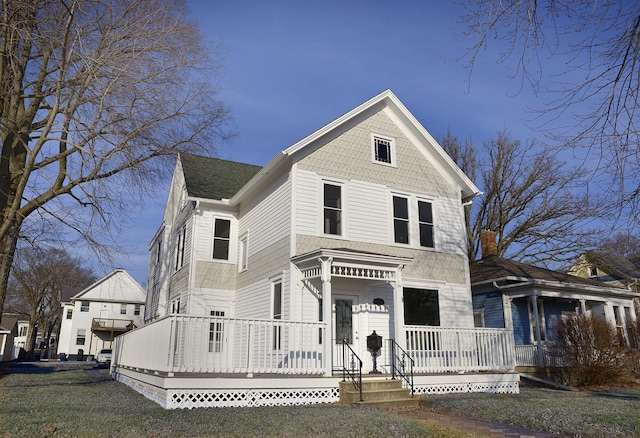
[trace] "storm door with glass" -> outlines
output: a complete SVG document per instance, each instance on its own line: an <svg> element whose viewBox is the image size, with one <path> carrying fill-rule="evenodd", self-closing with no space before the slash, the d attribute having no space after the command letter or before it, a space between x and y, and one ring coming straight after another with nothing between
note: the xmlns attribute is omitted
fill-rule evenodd
<svg viewBox="0 0 640 438"><path fill-rule="evenodd" d="M334 303L334 367L342 368L343 360L343 339L357 353L354 343L357 342L357 337L358 333L357 328L356 316L353 311L356 301L356 297L335 297Z"/></svg>

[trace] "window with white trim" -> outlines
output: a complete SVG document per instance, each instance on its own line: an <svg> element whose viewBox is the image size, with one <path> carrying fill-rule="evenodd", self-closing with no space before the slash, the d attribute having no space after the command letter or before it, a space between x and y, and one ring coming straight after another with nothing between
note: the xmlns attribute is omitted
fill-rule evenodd
<svg viewBox="0 0 640 438"><path fill-rule="evenodd" d="M213 259L218 260L229 260L230 228L231 230L231 220L216 218L214 222L213 256Z"/></svg>
<svg viewBox="0 0 640 438"><path fill-rule="evenodd" d="M224 329L224 322L220 320L215 320L210 322L209 333L209 344L208 351L211 353L219 353L223 351ZM216 318L221 318L225 316L225 312L220 310L210 310L210 316Z"/></svg>
<svg viewBox="0 0 640 438"><path fill-rule="evenodd" d="M158 240L158 241L155 246L155 263L156 265L160 262L161 258L161 251L162 249L161 240Z"/></svg>
<svg viewBox="0 0 640 438"><path fill-rule="evenodd" d="M433 211L431 202L423 201L418 200L418 220L419 226L420 246L423 247L434 248L434 234Z"/></svg>
<svg viewBox="0 0 640 438"><path fill-rule="evenodd" d="M76 345L85 345L86 339L86 329L77 329Z"/></svg>
<svg viewBox="0 0 640 438"><path fill-rule="evenodd" d="M125 303L121 303L120 310L120 314L122 315L126 315L127 311L127 304Z"/></svg>
<svg viewBox="0 0 640 438"><path fill-rule="evenodd" d="M136 315L136 316L141 314L141 305L139 304L135 304L134 307L134 315Z"/></svg>
<svg viewBox="0 0 640 438"><path fill-rule="evenodd" d="M72 307L71 309L70 307L68 310L67 308L66 319L72 319L73 311Z"/></svg>
<svg viewBox="0 0 640 438"><path fill-rule="evenodd" d="M375 135L372 138L372 156L375 163L388 165L395 166L395 143L393 139Z"/></svg>
<svg viewBox="0 0 640 438"><path fill-rule="evenodd" d="M409 244L409 214L408 199L405 197L397 196L393 196L393 206L394 228L394 241L397 243Z"/></svg>
<svg viewBox="0 0 640 438"><path fill-rule="evenodd" d="M26 337L28 332L28 327L29 326L23 325L19 327L19 331L18 336L21 337Z"/></svg>
<svg viewBox="0 0 640 438"><path fill-rule="evenodd" d="M186 231L186 227L182 227L178 233L177 239L176 258L175 269L178 270L184 266L185 250Z"/></svg>
<svg viewBox="0 0 640 438"><path fill-rule="evenodd" d="M248 235L246 234L239 240L239 251L238 258L239 256L238 267L238 271L241 272L245 271L248 267Z"/></svg>
<svg viewBox="0 0 640 438"><path fill-rule="evenodd" d="M273 311L272 318L275 320L282 320L282 282L283 281L279 280L272 283ZM274 324L273 337L273 350L281 350L281 325Z"/></svg>
<svg viewBox="0 0 640 438"><path fill-rule="evenodd" d="M90 302L88 301L81 301L80 313L81 312L89 312Z"/></svg>
<svg viewBox="0 0 640 438"><path fill-rule="evenodd" d="M324 183L323 190L323 230L324 234L337 235L342 235L342 187L343 186L329 183Z"/></svg>

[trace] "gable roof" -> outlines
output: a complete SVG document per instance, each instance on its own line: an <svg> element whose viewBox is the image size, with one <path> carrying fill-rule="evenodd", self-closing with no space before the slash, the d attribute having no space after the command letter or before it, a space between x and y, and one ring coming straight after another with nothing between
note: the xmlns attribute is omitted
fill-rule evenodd
<svg viewBox="0 0 640 438"><path fill-rule="evenodd" d="M181 153L180 157L188 195L195 198L212 199L229 199L234 195L254 176L258 173L261 167L259 166L191 154Z"/></svg>
<svg viewBox="0 0 640 438"><path fill-rule="evenodd" d="M388 89L348 112L279 153L230 199L230 203L235 205L244 195L264 186L264 182L281 172L292 163L292 157L319 141L330 137L336 132L366 114L383 109L388 110L387 114L406 130L407 135L426 146L434 162L444 169L448 178L460 187L463 201L469 200L482 193L457 165L438 143L400 101L392 91Z"/></svg>
<svg viewBox="0 0 640 438"><path fill-rule="evenodd" d="M107 302L136 303L145 304L146 292L124 269L115 269L114 271L84 289L72 297L70 301L83 300Z"/></svg>
<svg viewBox="0 0 640 438"><path fill-rule="evenodd" d="M19 322L20 318L18 314L9 313L6 313L2 314L2 324L0 327L0 331L9 332L11 332L18 322Z"/></svg>
<svg viewBox="0 0 640 438"><path fill-rule="evenodd" d="M594 251L585 251L585 257L587 261L599 267L603 267L608 268L610 274L617 274L626 279L640 279L640 267L633 262L636 262L624 257L611 254Z"/></svg>
<svg viewBox="0 0 640 438"><path fill-rule="evenodd" d="M555 271L505 259L495 255L492 255L481 259L470 262L470 273L472 286L476 284L501 281L514 282L549 282L562 283L566 285L585 286L596 287L606 289L620 289L622 293L626 289L605 285L601 282L594 280L578 277L561 272Z"/></svg>

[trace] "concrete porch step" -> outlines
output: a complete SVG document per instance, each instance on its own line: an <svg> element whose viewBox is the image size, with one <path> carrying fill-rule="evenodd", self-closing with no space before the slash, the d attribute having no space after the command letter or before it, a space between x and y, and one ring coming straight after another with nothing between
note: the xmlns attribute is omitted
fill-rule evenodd
<svg viewBox="0 0 640 438"><path fill-rule="evenodd" d="M398 379L394 380L388 379L372 379L368 378L362 380L362 395L363 401L360 401L360 394L351 381L340 382L340 402L389 409L411 407L417 407L419 399L411 396L410 389L402 387L402 381Z"/></svg>

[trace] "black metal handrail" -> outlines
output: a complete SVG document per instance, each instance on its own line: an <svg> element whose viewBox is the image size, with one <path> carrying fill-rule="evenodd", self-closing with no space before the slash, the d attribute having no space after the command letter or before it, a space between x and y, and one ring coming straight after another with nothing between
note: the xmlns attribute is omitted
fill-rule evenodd
<svg viewBox="0 0 640 438"><path fill-rule="evenodd" d="M391 355L391 363L392 379L395 379L397 374L406 382L410 388L412 396L414 393L414 375L413 371L414 367L414 359L393 339L389 339ZM407 363L406 359L408 359L408 372L406 371Z"/></svg>
<svg viewBox="0 0 640 438"><path fill-rule="evenodd" d="M362 390L362 361L349 345L345 338L342 341L342 349L343 359L342 363L343 371L343 382L346 381L346 377L349 376L349 378L359 392L360 401L363 401ZM347 362L347 356L350 351L350 360ZM358 364L357 371L357 376L356 373L356 359ZM350 368L347 367L349 363Z"/></svg>

